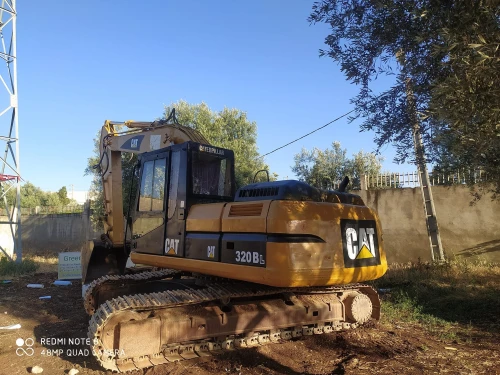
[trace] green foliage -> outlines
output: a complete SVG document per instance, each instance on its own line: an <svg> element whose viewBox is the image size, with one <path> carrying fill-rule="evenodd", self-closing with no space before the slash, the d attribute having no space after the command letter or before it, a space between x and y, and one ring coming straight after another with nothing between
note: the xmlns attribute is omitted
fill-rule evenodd
<svg viewBox="0 0 500 375"><path fill-rule="evenodd" d="M67 195L67 190L65 186L63 186L57 193L57 194L59 198L59 202L63 205L68 205L70 202L70 200Z"/></svg>
<svg viewBox="0 0 500 375"><path fill-rule="evenodd" d="M100 154L99 150L100 134L100 129L94 139L94 144L93 155L87 159L87 167L85 168L84 175L91 175L92 179L89 191L89 197L91 201L90 206L92 211L91 220L96 227L102 229L103 225L101 219L105 213L104 208L104 194L102 186L101 171L95 167L99 164ZM133 176L134 167L137 163L138 158L136 154L122 153L122 180L123 208L125 216L129 209L129 196L132 195L132 204L137 187L137 178ZM121 130L121 126L114 126L117 131Z"/></svg>
<svg viewBox="0 0 500 375"><path fill-rule="evenodd" d="M375 140L379 148L386 143L393 143L398 151L396 161L402 162L413 158L413 148L411 116L406 98L405 80L407 76L411 77L417 104L417 110L423 113L429 98L429 86L435 72L434 67L439 65L439 55L434 59L427 59L421 45L432 41L433 35L424 38L424 42L418 42L417 37L424 33L431 34L433 30L428 17L420 17L423 5L415 0L405 0L397 2L389 0L371 1L355 0L325 0L314 4L309 20L314 23L323 22L331 25L331 32L324 41L330 49L320 51L320 55L330 57L338 62L347 79L360 87L359 94L351 100L356 108L356 115L365 118L360 129L376 131ZM382 94L371 91L371 84L380 75L393 76L393 84ZM424 130L424 141L431 147L427 130L432 126L432 118L421 119ZM401 55L402 50L406 58L404 70L398 64L396 57Z"/></svg>
<svg viewBox="0 0 500 375"><path fill-rule="evenodd" d="M89 190L90 206L92 214L91 219L92 223L98 228L102 229L103 225L100 219L104 214L104 199L101 176L99 169L95 167L99 164L100 156L99 148L100 136L100 129L94 138L94 146L92 156L87 159L87 167L85 168L84 175L91 175L92 177L91 185Z"/></svg>
<svg viewBox="0 0 500 375"><path fill-rule="evenodd" d="M58 206L67 206L70 204L77 204L76 201L67 198L66 188L62 187L57 193L53 192L46 192L41 189L30 182L27 182L21 186L20 191L21 208L35 208L38 206L49 206L53 207ZM15 204L16 192L14 188L12 188L6 193L7 204L11 207Z"/></svg>
<svg viewBox="0 0 500 375"><path fill-rule="evenodd" d="M500 194L500 25L500 7L487 1L461 10L457 14L456 27L448 27L442 30L443 44L436 47L436 53L446 53L448 58L443 64L444 78L433 90L433 95L430 103L431 113L445 122L448 126L443 126L438 135L439 142L446 146L440 160L440 171L445 172L454 171L464 167L470 167L481 170L494 185L490 190L494 196Z"/></svg>
<svg viewBox="0 0 500 375"><path fill-rule="evenodd" d="M391 0L323 0L315 3L309 21L313 23L322 22L331 25L331 33L324 39L329 49L320 51L320 55L328 56L338 62L347 79L360 87L359 94L351 100L357 109L356 116L363 116L362 130L373 130L376 134L375 140L379 148L386 143L393 143L397 150L396 162L414 160L411 127L412 114L406 97L407 83L411 84L429 162L438 163L450 168L486 169L497 186L492 190L498 192L500 187L500 103L499 86L500 8L497 1L452 2L405 0L395 2ZM372 84L380 75L393 76L393 81L381 95L372 91Z"/></svg>
<svg viewBox="0 0 500 375"><path fill-rule="evenodd" d="M13 276L25 274L34 272L40 267L37 263L30 259L25 259L21 261L23 262L17 263L12 261L5 257L0 257L0 276Z"/></svg>
<svg viewBox="0 0 500 375"><path fill-rule="evenodd" d="M269 168L260 157L257 146L257 127L256 123L248 120L246 112L236 109L225 108L218 112L211 110L205 103L195 104L190 104L182 100L164 108L164 119L168 116L172 108L175 108L177 113L180 124L191 127L199 131L212 145L233 150L235 159L235 176L237 188L252 183L255 173L259 170ZM258 174L257 182L265 179L265 174ZM273 179L277 178L274 174Z"/></svg>
<svg viewBox="0 0 500 375"><path fill-rule="evenodd" d="M58 206L63 205L60 199L60 197L58 193L45 193L42 199L42 205L45 206Z"/></svg>
<svg viewBox="0 0 500 375"><path fill-rule="evenodd" d="M294 156L295 163L291 170L297 175L300 181L306 182L313 186L324 189L334 189L339 182L346 176L350 177L351 183L350 188L359 189L361 176L365 174L380 174L382 158L378 157L372 153L365 153L361 150L350 158L347 155L347 150L341 148L340 142L333 142L331 149L322 150L315 148L311 151L304 149L298 154Z"/></svg>
<svg viewBox="0 0 500 375"><path fill-rule="evenodd" d="M21 203L21 207L33 208L42 204L42 202L46 200L46 196L42 190L31 183L29 181L21 187L20 195Z"/></svg>

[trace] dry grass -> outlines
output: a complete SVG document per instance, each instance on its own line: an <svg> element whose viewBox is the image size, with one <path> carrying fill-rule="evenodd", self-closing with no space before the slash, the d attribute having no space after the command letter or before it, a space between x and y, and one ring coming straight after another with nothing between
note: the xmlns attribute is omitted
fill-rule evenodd
<svg viewBox="0 0 500 375"><path fill-rule="evenodd" d="M58 268L58 257L53 255L46 256L36 255L28 255L23 258L21 263L14 262L5 257L0 258L0 279L6 279L6 278L24 275L38 273L57 272Z"/></svg>
<svg viewBox="0 0 500 375"><path fill-rule="evenodd" d="M385 322L400 321L418 324L445 340L462 340L469 341L478 335L489 335L499 333L500 327L497 314L500 309L500 300L497 295L500 287L500 265L479 260L474 261L460 260L455 260L442 264L416 263L392 265L385 276L374 282L375 286L380 289L390 290L383 298L383 310Z"/></svg>
<svg viewBox="0 0 500 375"><path fill-rule="evenodd" d="M5 278L3 277L10 276L16 276L33 273L37 270L38 266L34 261L28 259L21 261L23 262L18 262L12 261L5 257L1 257L0 260L0 277Z"/></svg>
<svg viewBox="0 0 500 375"><path fill-rule="evenodd" d="M35 262L39 266L36 272L39 273L57 272L58 270L58 256L53 255L47 256L34 255L32 256L27 256L26 259L29 259Z"/></svg>

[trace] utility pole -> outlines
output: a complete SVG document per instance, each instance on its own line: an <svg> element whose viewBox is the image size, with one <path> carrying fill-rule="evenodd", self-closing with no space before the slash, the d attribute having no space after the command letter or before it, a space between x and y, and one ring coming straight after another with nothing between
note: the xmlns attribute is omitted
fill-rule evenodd
<svg viewBox="0 0 500 375"><path fill-rule="evenodd" d="M428 234L432 260L441 262L445 260L444 252L441 240L434 202L427 167L424 147L422 139L420 123L417 115L417 111L415 99L411 81L411 78L407 77L405 81L407 100L409 110L409 114L412 124L412 129L417 168L418 172L426 222L427 230Z"/></svg>
<svg viewBox="0 0 500 375"><path fill-rule="evenodd" d="M6 210L7 221L0 221L2 227L8 226L8 238L6 232L4 239L0 245L0 251L10 258L12 253L16 255L16 262L21 262L22 258L21 231L20 186L21 181L19 159L18 105L17 74L16 25L17 19L16 0L3 0L0 9L0 60L4 60L5 65L0 64L0 91L4 92L0 106L0 143L5 141L5 150L0 159L0 198L3 202ZM5 196L10 189L16 192L15 201L11 210Z"/></svg>

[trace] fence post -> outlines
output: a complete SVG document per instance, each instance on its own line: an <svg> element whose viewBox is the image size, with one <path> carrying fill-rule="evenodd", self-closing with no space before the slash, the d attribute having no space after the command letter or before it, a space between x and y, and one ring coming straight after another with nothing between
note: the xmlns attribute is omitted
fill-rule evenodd
<svg viewBox="0 0 500 375"><path fill-rule="evenodd" d="M364 173L361 177L360 182L360 186L361 184L360 189L363 190L368 190L367 187L367 177L369 177L365 174Z"/></svg>

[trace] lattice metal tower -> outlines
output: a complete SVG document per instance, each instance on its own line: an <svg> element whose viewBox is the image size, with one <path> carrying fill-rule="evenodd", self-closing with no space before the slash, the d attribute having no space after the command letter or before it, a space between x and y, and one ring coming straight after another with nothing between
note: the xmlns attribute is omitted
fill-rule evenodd
<svg viewBox="0 0 500 375"><path fill-rule="evenodd" d="M1 214L8 216L0 220L0 251L12 258L14 253L17 263L21 261L22 250L21 241L20 183L19 148L18 115L16 35L16 0L1 0L0 15L0 81L0 143L5 143L5 151L0 156L0 207L5 208ZM13 205L8 206L6 194L10 191L15 191L15 201ZM3 59L6 64L1 64Z"/></svg>

